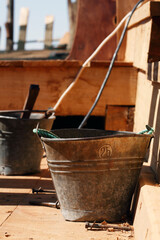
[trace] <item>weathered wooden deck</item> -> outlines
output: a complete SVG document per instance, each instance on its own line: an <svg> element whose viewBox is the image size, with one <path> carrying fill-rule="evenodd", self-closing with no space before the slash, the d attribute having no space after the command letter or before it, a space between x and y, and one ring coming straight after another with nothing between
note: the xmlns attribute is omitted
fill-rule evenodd
<svg viewBox="0 0 160 240"><path fill-rule="evenodd" d="M123 240L134 239L131 232L122 232L114 231L116 232L100 231L87 231L85 228L85 223L68 222L64 220L60 210L55 208L42 206L34 206L29 204L29 201L34 200L41 201L52 202L56 200L56 194L46 193L32 194L32 188L37 188L41 187L46 190L53 190L53 186L49 171L46 163L46 159L43 159L41 166L41 172L40 174L24 176L0 176L0 239L16 239L33 240L37 239L39 240L43 239L62 240L62 239L69 240L75 239L96 240Z"/></svg>

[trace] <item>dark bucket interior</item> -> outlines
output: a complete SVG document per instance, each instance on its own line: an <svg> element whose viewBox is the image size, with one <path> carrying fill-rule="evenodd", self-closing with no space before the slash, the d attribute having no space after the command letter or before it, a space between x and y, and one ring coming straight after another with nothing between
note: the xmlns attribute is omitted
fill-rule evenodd
<svg viewBox="0 0 160 240"><path fill-rule="evenodd" d="M56 134L58 137L63 138L75 138L73 139L82 138L95 138L100 137L117 136L134 135L137 133L122 131L111 131L96 129L80 129L71 128L67 129L56 129L51 131Z"/></svg>

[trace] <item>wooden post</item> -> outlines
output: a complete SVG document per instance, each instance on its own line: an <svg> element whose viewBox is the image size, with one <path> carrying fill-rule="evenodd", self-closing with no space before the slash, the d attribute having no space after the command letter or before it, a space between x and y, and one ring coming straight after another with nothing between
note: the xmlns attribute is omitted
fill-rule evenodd
<svg viewBox="0 0 160 240"><path fill-rule="evenodd" d="M0 28L0 45L1 43L1 26Z"/></svg>
<svg viewBox="0 0 160 240"><path fill-rule="evenodd" d="M13 34L14 28L13 30L14 22L14 0L7 0L7 22L5 23L6 31L6 50L8 51L12 51L13 49Z"/></svg>
<svg viewBox="0 0 160 240"><path fill-rule="evenodd" d="M45 35L44 48L47 49L51 48L52 46L52 40L53 30L54 16L46 16L45 21Z"/></svg>
<svg viewBox="0 0 160 240"><path fill-rule="evenodd" d="M27 27L29 14L29 9L27 8L21 8L20 13L20 19L19 26L20 24L19 31L19 37L18 46L18 50L24 50L25 46L26 36Z"/></svg>
<svg viewBox="0 0 160 240"><path fill-rule="evenodd" d="M77 0L74 2L73 2L70 0L68 0L68 8L69 20L70 36L69 43L67 48L70 49L71 49L71 48L73 44L75 34L76 26L77 9Z"/></svg>

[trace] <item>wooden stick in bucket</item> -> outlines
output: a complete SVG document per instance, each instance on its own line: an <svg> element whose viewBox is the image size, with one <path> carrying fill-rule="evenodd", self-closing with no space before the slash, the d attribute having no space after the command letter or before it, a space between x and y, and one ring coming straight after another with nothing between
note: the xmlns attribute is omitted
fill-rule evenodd
<svg viewBox="0 0 160 240"><path fill-rule="evenodd" d="M28 119L30 116L32 110L34 106L36 100L39 93L39 89L40 91L39 85L31 84L29 90L28 95L27 95L23 109L24 110L29 110L27 113L26 111L22 112L22 113L20 118L23 119Z"/></svg>

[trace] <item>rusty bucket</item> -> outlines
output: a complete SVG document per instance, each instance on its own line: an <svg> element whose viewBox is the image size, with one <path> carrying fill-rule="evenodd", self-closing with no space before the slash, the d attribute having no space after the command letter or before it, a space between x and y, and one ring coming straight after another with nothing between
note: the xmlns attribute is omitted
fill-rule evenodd
<svg viewBox="0 0 160 240"><path fill-rule="evenodd" d="M61 138L54 139L44 138L41 139L44 145L46 151L48 164L61 208L62 214L66 220L75 221L99 221L106 220L110 222L119 221L129 213L130 205L131 201L139 175L150 141L152 135L138 134L127 132L120 132L85 129L62 129L53 131L57 135Z"/></svg>
<svg viewBox="0 0 160 240"><path fill-rule="evenodd" d="M39 127L45 128L49 130L52 128L53 120L54 122L54 117L49 119L40 119L43 115L39 113L32 113L29 119L20 119L20 114L7 113L0 116L0 175L21 175L26 174L35 173L40 171L40 164L43 154L43 149L41 143L37 137L33 132L33 128L35 128L39 122Z"/></svg>

